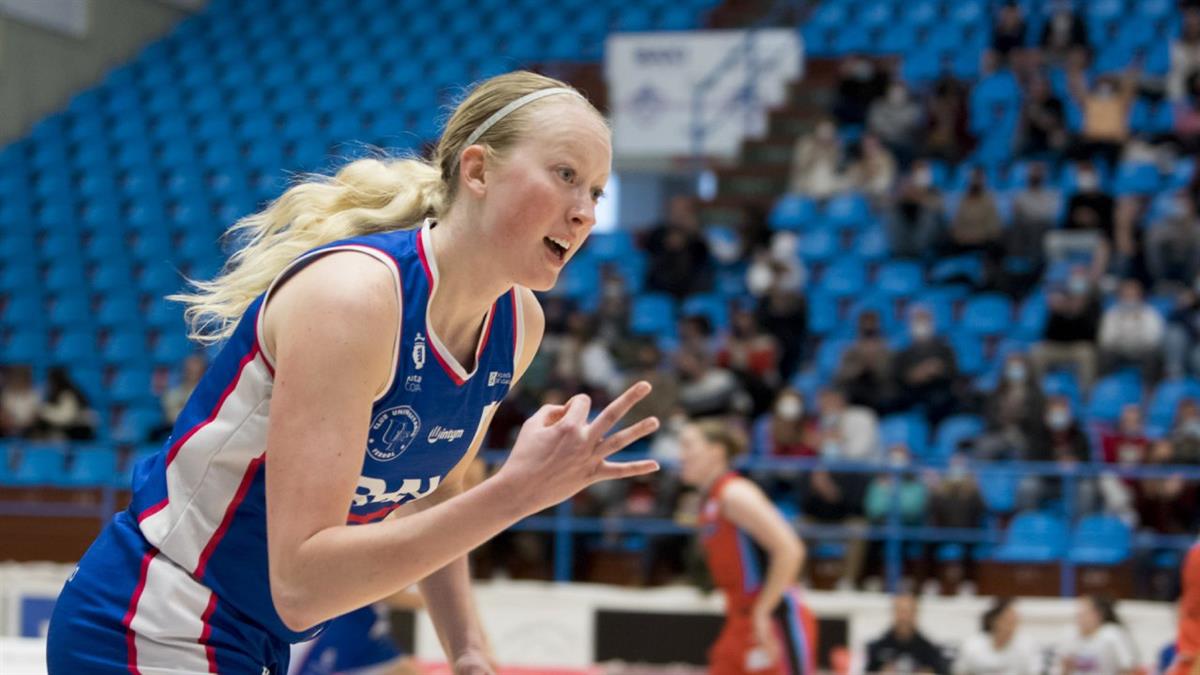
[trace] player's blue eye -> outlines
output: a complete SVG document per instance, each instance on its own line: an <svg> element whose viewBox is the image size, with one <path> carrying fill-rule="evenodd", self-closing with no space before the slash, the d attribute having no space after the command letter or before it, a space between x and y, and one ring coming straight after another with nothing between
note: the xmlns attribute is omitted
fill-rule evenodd
<svg viewBox="0 0 1200 675"><path fill-rule="evenodd" d="M559 170L559 176L565 181L569 183L573 183L576 175L574 170L568 167L561 167Z"/></svg>

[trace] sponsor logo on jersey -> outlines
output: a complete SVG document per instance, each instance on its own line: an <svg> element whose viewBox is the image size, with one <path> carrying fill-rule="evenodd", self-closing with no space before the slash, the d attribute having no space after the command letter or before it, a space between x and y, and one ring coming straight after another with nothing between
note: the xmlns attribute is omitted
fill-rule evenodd
<svg viewBox="0 0 1200 675"><path fill-rule="evenodd" d="M412 353L412 359L415 367L418 371L423 368L426 358L426 339L422 333L418 332L415 337Z"/></svg>
<svg viewBox="0 0 1200 675"><path fill-rule="evenodd" d="M502 371L490 371L488 375L488 386L507 385L511 384L512 376L510 372Z"/></svg>
<svg viewBox="0 0 1200 675"><path fill-rule="evenodd" d="M403 479L397 489L389 491L387 482L383 479L360 475L352 501L352 506L360 507L376 503L404 503L425 497L435 491L440 484L442 476L436 475L426 479L419 478Z"/></svg>
<svg viewBox="0 0 1200 675"><path fill-rule="evenodd" d="M461 438L464 434L464 430L447 428L438 425L432 428L429 433L427 439L430 444L440 441L445 441L452 442Z"/></svg>
<svg viewBox="0 0 1200 675"><path fill-rule="evenodd" d="M421 390L422 377L419 375L408 375L405 381L404 387L406 391L413 392L420 392Z"/></svg>
<svg viewBox="0 0 1200 675"><path fill-rule="evenodd" d="M372 422L367 443L367 451L370 457L382 462L391 461L405 452L417 437L421 426L421 419L412 407L406 405L387 409L379 413Z"/></svg>

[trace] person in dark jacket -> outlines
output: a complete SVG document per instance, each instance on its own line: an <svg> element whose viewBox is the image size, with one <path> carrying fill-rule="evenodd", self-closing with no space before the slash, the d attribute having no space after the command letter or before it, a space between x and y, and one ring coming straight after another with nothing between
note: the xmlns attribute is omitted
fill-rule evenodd
<svg viewBox="0 0 1200 675"><path fill-rule="evenodd" d="M893 596L893 626L879 638L868 644L866 673L890 672L903 673L931 673L937 675L949 673L949 665L940 647L921 634L917 627L917 600L911 592L905 592Z"/></svg>

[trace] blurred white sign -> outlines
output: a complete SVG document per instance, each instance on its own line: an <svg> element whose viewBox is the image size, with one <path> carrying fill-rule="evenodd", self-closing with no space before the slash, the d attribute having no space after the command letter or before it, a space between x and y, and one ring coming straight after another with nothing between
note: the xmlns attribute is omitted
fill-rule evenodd
<svg viewBox="0 0 1200 675"><path fill-rule="evenodd" d="M80 37L86 35L88 28L88 0L0 0L0 14L43 28L57 31Z"/></svg>
<svg viewBox="0 0 1200 675"><path fill-rule="evenodd" d="M738 30L611 34L607 41L605 66L614 131L614 151L618 161L668 159L691 156L696 146L693 131L697 122L702 133L702 155L712 157L735 157L743 138L758 136L766 132L767 112L785 101L788 83L802 75L802 43L796 30L770 29L751 32Z"/></svg>

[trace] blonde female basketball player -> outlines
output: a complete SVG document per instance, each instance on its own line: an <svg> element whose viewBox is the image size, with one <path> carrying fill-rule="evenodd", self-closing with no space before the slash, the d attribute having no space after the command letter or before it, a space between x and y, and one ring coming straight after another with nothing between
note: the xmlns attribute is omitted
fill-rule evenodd
<svg viewBox="0 0 1200 675"><path fill-rule="evenodd" d="M652 417L605 437L650 386L635 384L589 423L589 400L582 396L542 409L523 426L506 465L492 478L465 492L460 483L498 403L529 364L543 335L543 317L532 291L548 289L588 235L611 161L609 130L599 114L581 95L557 81L529 73L511 73L479 84L454 111L432 161L370 159L351 162L330 179L295 185L265 210L241 221L234 230L248 238L221 276L183 297L198 337L226 342L186 406L162 452L136 467L132 505L104 529L63 589L49 629L48 661L50 673L286 672L288 643L312 638L331 620L418 582L442 642L458 673L493 673L469 591L465 554L519 519L567 498L591 483L654 472L654 462L613 463L605 458L658 427ZM384 518L405 503L414 503L401 518Z"/></svg>
<svg viewBox="0 0 1200 675"><path fill-rule="evenodd" d="M743 450L743 440L723 424L712 420L687 425L680 433L680 470L682 482L700 489L704 495L699 522L701 541L714 584L723 591L726 601L726 621L716 643L708 650L711 675L808 675L816 672L817 628L815 618L802 601L796 583L806 553L796 533L757 485L731 470L732 459Z"/></svg>

